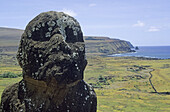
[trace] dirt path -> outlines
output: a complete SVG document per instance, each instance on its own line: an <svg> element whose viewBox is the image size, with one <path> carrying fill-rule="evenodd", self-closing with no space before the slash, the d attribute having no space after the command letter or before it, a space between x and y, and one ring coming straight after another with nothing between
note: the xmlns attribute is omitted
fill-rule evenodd
<svg viewBox="0 0 170 112"><path fill-rule="evenodd" d="M152 71L149 71L150 77L149 76L149 81L151 85L155 92L156 94L157 92L157 91L152 83L151 79L153 76L151 72L155 71L154 70L153 68Z"/></svg>

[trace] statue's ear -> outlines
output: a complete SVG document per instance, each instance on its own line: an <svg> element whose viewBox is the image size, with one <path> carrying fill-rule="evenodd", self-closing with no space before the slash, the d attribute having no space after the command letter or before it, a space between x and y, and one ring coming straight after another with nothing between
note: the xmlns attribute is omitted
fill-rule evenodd
<svg viewBox="0 0 170 112"><path fill-rule="evenodd" d="M20 42L20 43L17 54L16 56L19 64L22 69L23 67L23 60L24 56L23 58L22 45L21 46L22 42Z"/></svg>
<svg viewBox="0 0 170 112"><path fill-rule="evenodd" d="M84 71L86 66L87 66L87 60L85 58L82 63L82 71Z"/></svg>

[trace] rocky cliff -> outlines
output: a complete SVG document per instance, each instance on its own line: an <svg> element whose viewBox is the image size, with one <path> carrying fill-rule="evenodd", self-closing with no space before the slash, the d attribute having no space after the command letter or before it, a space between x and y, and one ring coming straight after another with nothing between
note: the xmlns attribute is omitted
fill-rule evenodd
<svg viewBox="0 0 170 112"><path fill-rule="evenodd" d="M84 36L85 41L86 45L86 53L91 54L91 53L95 54L104 55L114 54L121 53L132 52L134 51L130 49L134 47L133 46L130 42L122 40L116 39L112 39L108 37L100 37L88 36Z"/></svg>

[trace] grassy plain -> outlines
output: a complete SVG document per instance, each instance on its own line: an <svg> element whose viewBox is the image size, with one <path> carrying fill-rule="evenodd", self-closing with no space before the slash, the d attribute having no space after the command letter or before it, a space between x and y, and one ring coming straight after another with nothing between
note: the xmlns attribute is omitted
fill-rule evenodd
<svg viewBox="0 0 170 112"><path fill-rule="evenodd" d="M8 45L13 46L18 46L19 44L19 40L12 40L0 39L0 46L10 46Z"/></svg>
<svg viewBox="0 0 170 112"><path fill-rule="evenodd" d="M134 112L155 112L155 111L159 112L163 111L168 112L170 111L170 95L165 94L161 94L161 93L170 92L170 60L153 60L143 59L132 57L134 58L104 57L96 57L92 56L94 57L88 57L88 65L85 71L85 80L90 83L95 84L100 87L101 86L104 88L96 88L95 90L97 94L98 100L98 112ZM151 79L153 84L156 89L160 94L156 93L151 93L154 92L149 82L149 78L150 76L149 71L152 71L153 78ZM101 77L101 76L105 78L107 82L108 83L104 83L98 79ZM140 71L139 67L144 67Z"/></svg>
<svg viewBox="0 0 170 112"><path fill-rule="evenodd" d="M149 82L149 78L150 76L149 71L152 71L153 78L151 79L154 86L159 93L170 92L170 60L153 60L143 59L132 57L134 58L118 57L109 57L91 56L87 56L88 64L84 73L84 77L85 81L93 85L95 88L98 100L98 112L153 112L157 111L158 112L162 111L169 112L170 110L170 95L165 94L151 93L154 92ZM0 74L4 73L4 72L8 71L16 73L21 73L21 68L16 63L10 64L11 60L17 61L10 57L2 57L5 63L0 62ZM11 78L13 79L5 78L0 78L0 95L5 87L9 85L20 81L23 78Z"/></svg>

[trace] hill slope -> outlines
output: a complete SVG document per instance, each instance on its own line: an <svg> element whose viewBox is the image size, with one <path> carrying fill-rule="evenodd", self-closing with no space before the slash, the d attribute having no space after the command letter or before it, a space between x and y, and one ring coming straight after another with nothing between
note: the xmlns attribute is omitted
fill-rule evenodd
<svg viewBox="0 0 170 112"><path fill-rule="evenodd" d="M0 27L0 39L8 40L6 39L11 40L19 40L21 36L24 31L19 29L9 28Z"/></svg>
<svg viewBox="0 0 170 112"><path fill-rule="evenodd" d="M86 52L89 53L104 55L106 55L118 53L132 52L131 48L133 48L133 46L130 42L122 40L109 38L110 37L102 37L88 36L84 36L85 41L86 45Z"/></svg>
<svg viewBox="0 0 170 112"><path fill-rule="evenodd" d="M2 47L9 46L18 46L19 42L21 36L24 31L25 30L16 29L12 28L8 28L0 27L0 47L4 46Z"/></svg>
<svg viewBox="0 0 170 112"><path fill-rule="evenodd" d="M130 49L134 47L133 46L130 42L122 40L116 39L112 39L108 37L89 36L84 36L84 38L86 45L86 53L88 54L105 55L117 53L131 52L132 50ZM0 27L0 52L7 52L5 51L11 52L11 51L13 52L17 50L17 47L19 43L20 39L21 36L24 31L24 30L10 28L6 28Z"/></svg>

